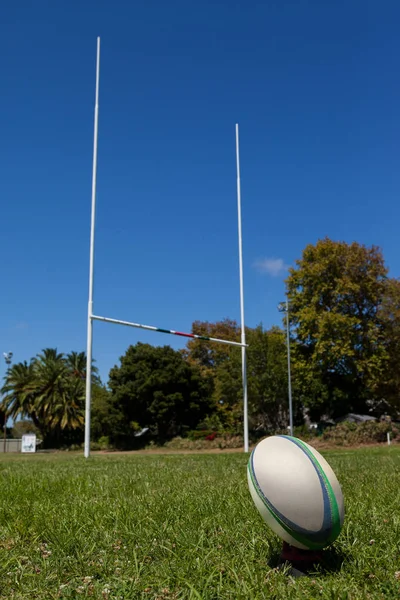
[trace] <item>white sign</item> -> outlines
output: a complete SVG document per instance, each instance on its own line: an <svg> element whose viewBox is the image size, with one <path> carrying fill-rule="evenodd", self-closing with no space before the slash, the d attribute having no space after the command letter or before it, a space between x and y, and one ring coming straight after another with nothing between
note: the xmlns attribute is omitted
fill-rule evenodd
<svg viewBox="0 0 400 600"><path fill-rule="evenodd" d="M22 438L21 452L24 453L35 453L36 449L36 435L34 434L30 434L28 435L23 435Z"/></svg>

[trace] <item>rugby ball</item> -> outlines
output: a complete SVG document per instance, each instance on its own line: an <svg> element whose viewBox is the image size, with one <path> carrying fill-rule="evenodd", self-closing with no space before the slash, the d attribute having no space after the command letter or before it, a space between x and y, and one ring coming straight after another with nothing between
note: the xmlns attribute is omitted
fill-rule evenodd
<svg viewBox="0 0 400 600"><path fill-rule="evenodd" d="M264 520L278 536L289 544L301 549L318 550L330 545L339 535L344 521L344 500L340 485L332 469L324 458L313 447L294 437L283 435L267 437L259 442L252 452L249 459L247 473L249 490L256 507Z"/></svg>

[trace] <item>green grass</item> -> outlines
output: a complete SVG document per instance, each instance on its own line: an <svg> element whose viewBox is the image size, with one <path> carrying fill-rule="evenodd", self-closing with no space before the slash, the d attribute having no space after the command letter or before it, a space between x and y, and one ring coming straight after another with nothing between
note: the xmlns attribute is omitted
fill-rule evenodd
<svg viewBox="0 0 400 600"><path fill-rule="evenodd" d="M324 453L341 482L346 502L346 519L341 535L327 554L319 570L307 577L294 579L275 569L281 544L259 517L248 492L246 477L247 458L245 454L138 456L94 456L88 461L76 455L8 456L0 458L1 495L0 506L0 599L43 600L80 598L109 599L181 599L230 600L271 598L338 599L399 598L400 552L400 450L394 447L379 449L328 452Z"/></svg>

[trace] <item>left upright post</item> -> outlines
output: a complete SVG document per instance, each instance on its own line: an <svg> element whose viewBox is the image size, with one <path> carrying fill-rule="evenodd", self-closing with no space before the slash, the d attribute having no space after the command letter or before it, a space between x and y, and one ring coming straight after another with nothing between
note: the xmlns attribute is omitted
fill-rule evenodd
<svg viewBox="0 0 400 600"><path fill-rule="evenodd" d="M94 123L93 167L92 174L92 190L91 213L90 248L89 277L88 318L87 316L87 355L86 378L86 394L85 417L85 432L84 455L86 459L90 456L90 434L91 402L92 380L92 353L93 331L93 294L94 272L94 252L95 230L96 196L97 162L98 128L99 100L100 55L100 37L97 37L96 83Z"/></svg>

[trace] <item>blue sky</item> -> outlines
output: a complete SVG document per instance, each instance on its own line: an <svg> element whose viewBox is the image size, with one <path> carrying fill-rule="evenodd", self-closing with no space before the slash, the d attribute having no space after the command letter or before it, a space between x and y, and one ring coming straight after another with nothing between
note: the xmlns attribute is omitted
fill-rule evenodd
<svg viewBox="0 0 400 600"><path fill-rule="evenodd" d="M189 332L193 320L239 319L235 151L235 122L240 124L246 322L250 326L280 323L276 305L283 298L285 269L300 257L305 245L327 235L332 238L381 245L392 276L400 276L398 223L400 219L400 39L398 35L399 2L284 0L265 2L204 0L201 4L180 1L51 2L23 0L3 5L0 29L1 72L0 153L1 241L0 352L12 350L16 361L27 359L45 347L56 346L60 351L85 350L87 302L96 37L101 35L101 63L95 299L95 313ZM104 379L130 343L141 341L183 347L185 340L95 322L94 353Z"/></svg>

